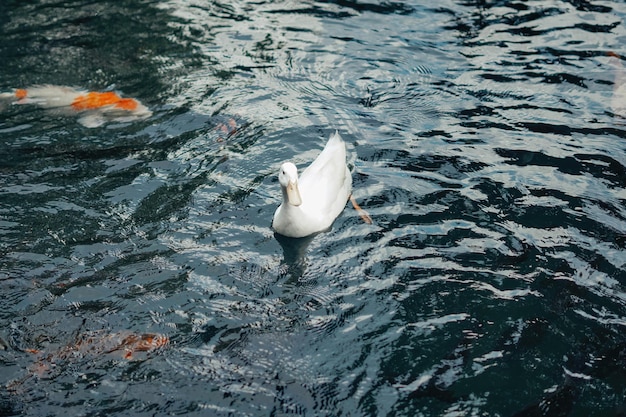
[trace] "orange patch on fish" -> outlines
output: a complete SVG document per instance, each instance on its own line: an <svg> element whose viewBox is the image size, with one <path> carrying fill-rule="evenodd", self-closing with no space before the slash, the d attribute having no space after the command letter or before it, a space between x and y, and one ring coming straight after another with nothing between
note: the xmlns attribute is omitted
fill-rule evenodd
<svg viewBox="0 0 626 417"><path fill-rule="evenodd" d="M122 98L113 92L88 92L88 93L77 96L71 104L72 108L78 111L98 109L107 106L113 106L125 110L131 111L136 109L138 105L136 100L128 98Z"/></svg>
<svg viewBox="0 0 626 417"><path fill-rule="evenodd" d="M136 110L138 106L138 102L135 100L131 98L121 98L115 105L116 108L119 108L125 110L132 111Z"/></svg>
<svg viewBox="0 0 626 417"><path fill-rule="evenodd" d="M122 347L131 353L134 351L151 351L163 347L169 343L169 337L159 334L140 334L142 335L132 334L128 336L121 342L120 347Z"/></svg>
<svg viewBox="0 0 626 417"><path fill-rule="evenodd" d="M19 89L15 90L15 97L20 100L26 98L27 96L27 90L25 89Z"/></svg>

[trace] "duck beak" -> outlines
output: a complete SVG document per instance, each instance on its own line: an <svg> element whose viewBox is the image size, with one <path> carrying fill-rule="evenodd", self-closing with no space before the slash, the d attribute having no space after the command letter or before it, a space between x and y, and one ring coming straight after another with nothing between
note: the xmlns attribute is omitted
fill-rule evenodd
<svg viewBox="0 0 626 417"><path fill-rule="evenodd" d="M294 206L298 206L302 204L302 200L299 191L297 183L298 182L290 181L289 182L286 189L287 191L287 197L289 204L293 205Z"/></svg>

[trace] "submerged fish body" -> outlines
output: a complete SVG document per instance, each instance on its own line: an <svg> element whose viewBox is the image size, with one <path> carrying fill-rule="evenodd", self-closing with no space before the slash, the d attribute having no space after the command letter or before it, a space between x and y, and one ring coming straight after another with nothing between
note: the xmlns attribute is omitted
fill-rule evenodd
<svg viewBox="0 0 626 417"><path fill-rule="evenodd" d="M33 380L52 379L69 367L86 362L90 363L96 358L108 358L116 360L122 359L130 361L145 360L153 353L167 346L170 341L167 336L157 333L136 333L128 331L113 332L99 331L91 331L78 336L74 342L54 350L22 349L23 351L34 355L35 359L34 363L28 367L28 372L24 377L10 382L7 386L8 391L15 394L22 395L29 389L26 383Z"/></svg>
<svg viewBox="0 0 626 417"><path fill-rule="evenodd" d="M79 123L87 127L97 127L109 121L126 122L144 119L150 117L152 112L138 100L131 98L125 98L112 91L101 92L87 91L64 86L42 85L23 89L17 89L12 92L0 94L0 100L20 105L31 104L50 110L60 111L64 114L74 114L79 115Z"/></svg>
<svg viewBox="0 0 626 417"><path fill-rule="evenodd" d="M157 350L169 344L169 338L165 335L154 333L147 333L141 334L123 331L114 333L94 332L82 335L73 343L51 352L44 352L34 349L26 349L27 352L37 355L38 359L30 368L30 373L41 377L47 375L58 365L106 355L111 355L128 360L141 359L140 353L149 353Z"/></svg>

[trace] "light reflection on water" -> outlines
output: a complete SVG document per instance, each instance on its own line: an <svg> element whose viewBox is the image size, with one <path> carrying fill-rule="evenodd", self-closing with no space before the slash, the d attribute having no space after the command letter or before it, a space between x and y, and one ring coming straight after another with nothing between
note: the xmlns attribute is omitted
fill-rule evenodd
<svg viewBox="0 0 626 417"><path fill-rule="evenodd" d="M3 89L46 83L117 89L148 104L155 113L148 121L85 130L76 120L8 106L0 116L3 160L0 169L1 288L6 300L0 305L3 377L0 411L27 415L83 413L87 406L96 413L255 415L550 415L616 415L623 404L625 293L624 129L615 104L623 69L612 52L621 53L624 7L620 4L442 2L435 7L409 3L215 2L179 1L76 5L44 1L0 6L5 67L1 68ZM354 195L375 221L367 226L349 205L330 231L305 240L278 239L269 227L280 194L275 169L287 158L303 167L313 159L335 127L347 139L354 169ZM170 345L131 361L110 354L63 356L85 334L118 334L123 331L166 334ZM35 370L56 362L56 371L42 378ZM47 26L31 15L45 12L54 17ZM114 20L119 30L102 32ZM42 351L45 359L34 357L30 349Z"/></svg>

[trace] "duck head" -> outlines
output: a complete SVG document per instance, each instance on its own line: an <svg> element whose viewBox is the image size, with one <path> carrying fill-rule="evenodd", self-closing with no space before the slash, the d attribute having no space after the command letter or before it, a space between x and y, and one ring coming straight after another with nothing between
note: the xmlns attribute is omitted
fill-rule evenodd
<svg viewBox="0 0 626 417"><path fill-rule="evenodd" d="M287 162L281 165L278 177L283 194L283 200L293 206L298 206L302 204L302 201L298 187L298 177L297 168L292 162Z"/></svg>

